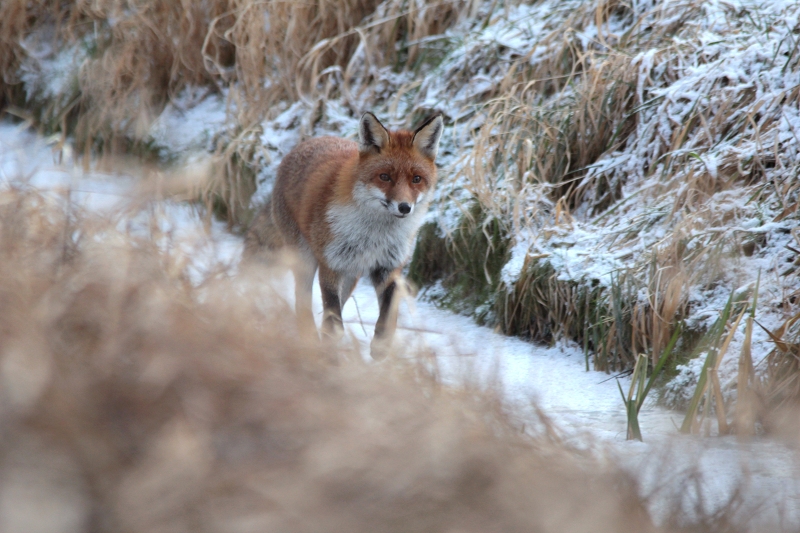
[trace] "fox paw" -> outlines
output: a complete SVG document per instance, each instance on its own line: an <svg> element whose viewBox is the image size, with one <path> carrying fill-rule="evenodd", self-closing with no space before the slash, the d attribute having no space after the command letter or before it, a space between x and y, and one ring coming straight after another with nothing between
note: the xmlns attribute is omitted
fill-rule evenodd
<svg viewBox="0 0 800 533"><path fill-rule="evenodd" d="M391 345L391 339L388 339L380 337L373 337L370 346L370 354L373 359L377 361L385 358L390 353Z"/></svg>

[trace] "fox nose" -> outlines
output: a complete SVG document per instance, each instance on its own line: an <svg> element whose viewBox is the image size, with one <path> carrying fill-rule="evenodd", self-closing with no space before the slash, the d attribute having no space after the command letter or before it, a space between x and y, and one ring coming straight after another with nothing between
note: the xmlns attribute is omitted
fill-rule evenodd
<svg viewBox="0 0 800 533"><path fill-rule="evenodd" d="M405 215L409 213L411 211L411 207L408 203L404 202L398 205L398 210L401 214Z"/></svg>

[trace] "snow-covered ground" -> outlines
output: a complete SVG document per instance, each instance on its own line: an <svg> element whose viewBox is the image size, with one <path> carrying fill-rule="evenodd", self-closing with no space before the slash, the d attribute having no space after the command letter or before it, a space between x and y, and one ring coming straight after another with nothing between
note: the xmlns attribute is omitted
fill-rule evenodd
<svg viewBox="0 0 800 533"><path fill-rule="evenodd" d="M21 126L0 121L0 186L37 189L58 198L68 197L72 207L77 210L88 210L105 217L134 234L157 239L162 247L179 246L181 250L191 254L194 261L188 266L190 277L199 281L210 268L232 269L239 260L241 243L239 239L224 230L225 225L217 221L211 221L211 232L207 231L197 209L186 202L163 201L150 205L151 211L157 210L159 225L155 234L148 225L154 219L143 217L138 199L144 197L140 188L142 184L141 176L130 174L108 173L92 169L87 173L75 159L70 144L62 146L51 140L41 138Z"/></svg>
<svg viewBox="0 0 800 533"><path fill-rule="evenodd" d="M743 444L732 437L706 438L678 435L677 427L683 415L647 403L639 416L645 443L626 441L626 418L616 379L598 372L586 371L583 351L570 343L547 347L500 335L488 328L477 326L470 318L437 309L423 300L409 300L401 306L400 327L395 343L399 353L419 353L422 348L432 351L443 380L457 387L465 383L498 389L514 418L529 432L536 431L538 420L531 406L536 405L555 424L566 443L620 464L640 480L642 494L651 497L651 510L658 521L678 504L689 520L693 517L699 503L706 514L728 503L738 490L742 503L738 516L754 525L780 521L787 530L800 527L800 463L795 450L778 442L759 438ZM106 215L121 224L137 224L126 218L124 207L136 184L136 177L82 171L65 149L56 150L44 140L16 125L0 122L0 182L3 186L28 186L62 196L69 190L75 205ZM183 246L192 252L193 264L188 267L198 277L210 267L220 264L234 270L241 247L240 239L226 232L222 224L212 224L209 232L198 213L189 205L162 201L164 231L171 239L163 245ZM364 358L369 361L368 348L378 310L373 289L364 281L342 310L347 331L361 345ZM274 286L291 301L291 276ZM321 315L321 303L317 287L315 294L316 311ZM629 378L618 379L623 389L628 390Z"/></svg>

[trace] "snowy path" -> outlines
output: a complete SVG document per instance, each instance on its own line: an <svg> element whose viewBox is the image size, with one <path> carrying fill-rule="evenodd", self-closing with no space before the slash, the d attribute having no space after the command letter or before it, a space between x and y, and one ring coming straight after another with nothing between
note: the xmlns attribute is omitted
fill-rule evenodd
<svg viewBox="0 0 800 533"><path fill-rule="evenodd" d="M638 477L643 494L652 495L651 510L657 519L667 516L676 505L689 517L694 516L696 503L701 500L703 512L710 513L728 503L736 494L737 486L742 489L742 506L738 515L756 525L782 518L787 529L794 530L800 523L800 463L797 453L784 445L765 439L742 444L735 437L709 438L680 435L677 429L684 415L646 403L640 414L640 426L646 443L626 441L626 418L616 380L603 373L585 370L584 352L577 346L561 344L551 348L500 335L489 328L476 325L472 319L435 308L427 302L417 300L401 307L399 325L397 344L433 349L445 379L456 384L461 380L476 380L498 385L504 398L524 420L532 401L552 419L569 443L582 447L593 447L613 458ZM370 332L378 313L375 295L367 280L363 280L343 310L343 318L349 330L361 343L363 356L368 359ZM317 289L315 300L317 314L321 315L321 299ZM630 383L629 377L619 380L626 393ZM360 319L365 323L366 334L359 324ZM438 333L422 333L418 330L434 330Z"/></svg>
<svg viewBox="0 0 800 533"><path fill-rule="evenodd" d="M532 400L553 420L571 443L599 450L637 475L645 495L657 491L650 507L657 518L676 500L683 501L682 508L689 518L697 501L702 500L708 513L727 501L739 484L744 483L742 517L773 521L782 515L786 529L796 529L800 522L800 463L794 450L765 438L742 444L731 437L707 438L680 436L676 429L683 416L649 404L641 411L640 424L646 443L625 442L625 415L616 380L601 372L586 372L583 353L577 346L562 344L549 348L500 335L476 324L469 318L442 311L419 299L401 305L400 327L395 343L412 353L419 347L435 351L439 368L446 382L457 384L466 380L499 386L502 396L523 421L528 414ZM53 152L43 141L11 124L0 122L0 184L25 184L42 190L70 189L74 200L92 210L112 212L126 197L125 189L131 186L132 178L96 173L85 175L75 166L53 163ZM378 312L374 292L368 283L362 281L342 311L347 330L360 342L365 358ZM223 231L221 224L212 226L211 245L192 248L196 269L216 260L235 262L242 242ZM164 210L171 230L185 240L196 234L195 242L201 242L205 229L193 209L185 205L168 203ZM290 278L279 288L289 301L293 292ZM693 486L692 472L701 473L700 498ZM320 290L315 286L315 308L321 314ZM629 379L619 380L627 392Z"/></svg>
<svg viewBox="0 0 800 533"><path fill-rule="evenodd" d="M421 348L429 348L436 351L440 368L446 380L454 383L464 379L497 380L507 401L522 409L533 401L550 416L558 420L560 425L578 432L587 431L607 439L624 440L626 426L624 410L616 382L607 375L599 372L585 372L584 352L575 346L562 344L549 348L498 334L489 328L476 325L472 319L436 308L425 301L415 300L409 305L402 305L399 320L400 330L395 343L399 346L410 345ZM349 330L359 339L366 355L378 312L375 293L366 280L362 280L353 297L343 308L343 317ZM677 414L649 405L643 412L643 432L650 434L672 431L671 416L679 422ZM360 325L357 309L365 323L366 336ZM623 378L622 385L627 390L629 380ZM428 333L424 330L433 330L438 333Z"/></svg>

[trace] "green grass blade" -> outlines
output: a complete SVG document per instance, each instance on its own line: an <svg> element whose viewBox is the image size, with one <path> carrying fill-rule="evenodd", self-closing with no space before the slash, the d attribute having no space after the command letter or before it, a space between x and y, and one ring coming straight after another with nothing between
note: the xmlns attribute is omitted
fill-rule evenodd
<svg viewBox="0 0 800 533"><path fill-rule="evenodd" d="M682 330L682 323L678 323L678 324L668 344L662 353L655 368L653 370L638 404L637 411L640 409L647 395L664 367L666 362L670 357L680 335Z"/></svg>
<svg viewBox="0 0 800 533"><path fill-rule="evenodd" d="M715 365L716 361L717 350L725 327L730 317L734 299L734 291L732 291L728 301L722 313L709 331L706 337L712 340L708 345L709 351L701 371L696 388L683 422L680 429L681 433L690 433L694 424L696 418L700 403L705 393L708 382L708 371Z"/></svg>
<svg viewBox="0 0 800 533"><path fill-rule="evenodd" d="M755 317L759 290L760 284L760 279L761 271L759 268L756 285L754 290L753 303L750 312L750 317Z"/></svg>
<svg viewBox="0 0 800 533"><path fill-rule="evenodd" d="M628 434L627 436L628 440L635 439L640 441L644 441L643 440L640 428L638 421L638 415L636 409L635 402L632 401L628 406Z"/></svg>

